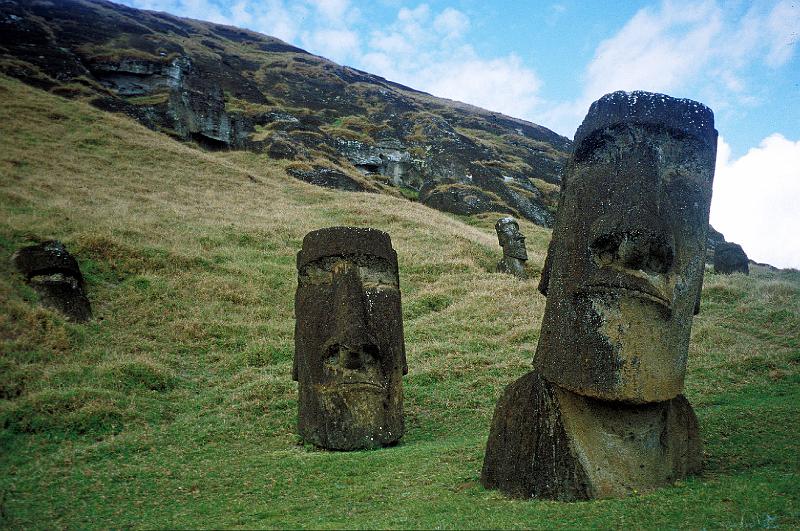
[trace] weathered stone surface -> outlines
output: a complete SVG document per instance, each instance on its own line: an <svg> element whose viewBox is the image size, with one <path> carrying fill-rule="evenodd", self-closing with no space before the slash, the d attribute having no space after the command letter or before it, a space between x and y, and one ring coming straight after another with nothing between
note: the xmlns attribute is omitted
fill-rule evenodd
<svg viewBox="0 0 800 531"><path fill-rule="evenodd" d="M394 186L404 186L419 191L423 183L422 161L413 158L405 146L398 139L385 139L378 142L374 145L369 145L359 141L338 139L335 144L336 149L344 155L357 168L365 174L377 174L386 176Z"/></svg>
<svg viewBox="0 0 800 531"><path fill-rule="evenodd" d="M497 265L497 271L512 274L520 278L525 278L525 263L528 258L525 246L525 237L520 233L518 222L512 217L503 217L496 222L495 227L498 237L499 243L503 250L503 258Z"/></svg>
<svg viewBox="0 0 800 531"><path fill-rule="evenodd" d="M714 252L718 244L726 242L724 235L720 232L713 228L710 224L707 237L707 247L706 262L712 264L713 262Z"/></svg>
<svg viewBox="0 0 800 531"><path fill-rule="evenodd" d="M12 255L12 261L18 271L25 276L30 286L37 292L43 305L56 309L73 321L82 322L91 318L91 308L90 303L84 292L84 280L77 261L67 250L61 242L53 240L20 249Z"/></svg>
<svg viewBox="0 0 800 531"><path fill-rule="evenodd" d="M740 273L749 274L749 261L747 256L742 248L739 244L728 242L721 242L716 245L714 252L714 272L724 274Z"/></svg>
<svg viewBox="0 0 800 531"><path fill-rule="evenodd" d="M516 496L573 500L619 496L658 488L701 469L701 452L696 416L682 394L691 324L702 284L717 135L711 111L698 103L657 94L617 92L595 101L576 135L576 149L565 176L553 234L539 287L547 300L533 371L509 386L495 411L482 472L482 484Z"/></svg>
<svg viewBox="0 0 800 531"><path fill-rule="evenodd" d="M287 172L294 177L303 181L319 186L349 191L368 191L363 183L359 182L343 172L331 168L321 167L315 167L311 170L295 169L288 169Z"/></svg>
<svg viewBox="0 0 800 531"><path fill-rule="evenodd" d="M491 193L477 187L466 184L443 184L429 187L426 184L420 192L420 202L434 209L461 215L469 215L487 212L499 212L512 213L511 209L502 202L500 198Z"/></svg>
<svg viewBox="0 0 800 531"><path fill-rule="evenodd" d="M497 405L489 435L481 479L485 487L498 489L513 497L570 500L617 497L658 488L700 471L702 452L696 416L687 400L681 395L667 401L639 405L593 399L572 393L546 381L534 370L510 385Z"/></svg>
<svg viewBox="0 0 800 531"><path fill-rule="evenodd" d="M295 301L296 326L293 377L299 384L299 405L298 426L301 439L326 449L351 450L385 446L397 442L404 433L402 377L407 371L404 344L397 258L387 234L374 229L347 227L334 227L307 233L297 258L298 284Z"/></svg>
<svg viewBox="0 0 800 531"><path fill-rule="evenodd" d="M605 399L639 403L669 400L682 393L691 321L702 280L717 135L710 109L698 103L657 94L616 92L595 102L577 133L575 153L567 168L544 278L547 301L535 363L543 378L578 394Z"/></svg>

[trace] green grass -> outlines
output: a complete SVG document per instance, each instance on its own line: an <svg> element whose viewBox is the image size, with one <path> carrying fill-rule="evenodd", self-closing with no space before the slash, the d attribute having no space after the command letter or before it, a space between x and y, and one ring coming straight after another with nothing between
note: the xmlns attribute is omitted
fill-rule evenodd
<svg viewBox="0 0 800 531"><path fill-rule="evenodd" d="M790 527L800 526L797 441L800 394L800 274L755 268L750 277L707 274L701 313L695 320L686 391L700 418L706 467L702 475L652 493L622 499L579 503L509 500L477 483L493 407L503 387L529 369L544 305L534 278L524 281L492 272L500 254L490 214L464 218L446 215L400 197L326 191L291 178L280 167L248 152L205 153L160 136L121 116L109 115L0 77L0 403L0 525L7 528L216 527L273 528ZM346 453L320 451L300 444L296 436L296 384L291 381L295 255L307 231L340 223L388 230L399 256L409 373L405 380L406 434L398 446L377 451ZM72 324L37 305L36 296L11 269L9 257L20 245L47 238L61 238L83 266L96 318L84 325ZM550 232L523 221L533 271L541 268Z"/></svg>

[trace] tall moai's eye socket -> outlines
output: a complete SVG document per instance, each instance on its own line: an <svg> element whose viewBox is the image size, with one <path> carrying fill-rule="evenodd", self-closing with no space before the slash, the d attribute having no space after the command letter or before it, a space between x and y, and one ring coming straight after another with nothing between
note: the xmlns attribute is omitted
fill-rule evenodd
<svg viewBox="0 0 800 531"><path fill-rule="evenodd" d="M603 234L595 238L590 244L590 252L593 260L598 267L606 267L614 265L628 269L641 270L651 273L662 274L667 273L672 267L674 259L674 247L667 238L654 234L631 232L618 232L620 233Z"/></svg>
<svg viewBox="0 0 800 531"><path fill-rule="evenodd" d="M618 257L618 250L620 245L621 239L617 234L604 234L594 239L590 244L590 251L595 264L601 267L611 265Z"/></svg>

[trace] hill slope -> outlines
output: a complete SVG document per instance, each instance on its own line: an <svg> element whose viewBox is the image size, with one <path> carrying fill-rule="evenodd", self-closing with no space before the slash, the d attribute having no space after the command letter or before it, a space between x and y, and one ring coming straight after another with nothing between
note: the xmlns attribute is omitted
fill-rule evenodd
<svg viewBox="0 0 800 531"><path fill-rule="evenodd" d="M620 500L576 504L510 501L477 485L491 413L502 388L529 369L544 306L534 278L525 282L492 271L501 254L492 229L496 214L459 219L392 196L326 190L293 179L279 166L248 152L207 153L153 132L124 117L52 95L0 76L0 470L0 517L4 527L482 527L678 527L799 525L797 426L800 380L800 279L796 272L755 269L750 277L706 275L701 314L695 319L686 391L697 410L707 455L704 475L651 494ZM296 384L292 382L294 259L304 233L320 227L341 224L376 227L389 233L399 254L409 371L405 381L407 433L398 447L373 452L335 453L299 446L295 434ZM71 324L36 304L36 297L10 269L9 256L19 245L45 238L61 238L75 254L84 270L96 318L86 325ZM550 231L523 221L533 272L541 268Z"/></svg>
<svg viewBox="0 0 800 531"><path fill-rule="evenodd" d="M248 149L269 158L293 161L290 174L315 184L349 190L403 193L442 210L463 214L500 210L510 212L546 226L551 223L563 164L571 148L571 141L535 124L427 94L370 74L342 66L275 39L254 32L125 7L101 0L60 0L56 2L0 2L0 71L51 92L88 101L100 108L128 114L150 128L210 149Z"/></svg>

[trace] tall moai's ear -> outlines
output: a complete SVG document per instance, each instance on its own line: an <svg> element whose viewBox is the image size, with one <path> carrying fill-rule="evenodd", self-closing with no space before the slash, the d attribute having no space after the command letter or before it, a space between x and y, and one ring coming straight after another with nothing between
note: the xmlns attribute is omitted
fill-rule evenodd
<svg viewBox="0 0 800 531"><path fill-rule="evenodd" d="M704 277L701 276L698 289L697 291L693 314L696 315L700 313L701 300Z"/></svg>
<svg viewBox="0 0 800 531"><path fill-rule="evenodd" d="M552 238L548 246L548 251L546 256L541 274L540 281L538 285L538 289L546 298L548 291L548 287L552 262L553 240Z"/></svg>

